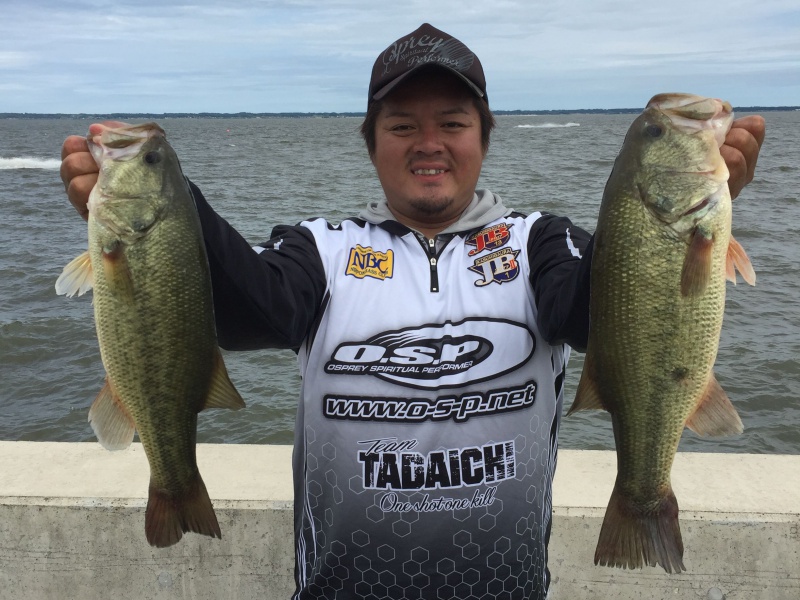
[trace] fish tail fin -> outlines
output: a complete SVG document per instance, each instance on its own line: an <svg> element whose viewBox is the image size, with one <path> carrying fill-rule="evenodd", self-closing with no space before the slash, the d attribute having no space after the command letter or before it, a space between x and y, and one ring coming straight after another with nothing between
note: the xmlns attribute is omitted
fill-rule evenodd
<svg viewBox="0 0 800 600"><path fill-rule="evenodd" d="M155 486L151 480L145 518L145 529L146 537L151 546L160 547L167 547L176 543L181 539L184 532L193 532L212 537L221 538L221 531L209 496L200 474L196 472L182 494L176 495Z"/></svg>
<svg viewBox="0 0 800 600"><path fill-rule="evenodd" d="M736 277L735 272L738 271L746 282L754 287L756 280L756 275L750 260L742 246L731 236L726 257L726 275L728 280L736 284Z"/></svg>
<svg viewBox="0 0 800 600"><path fill-rule="evenodd" d="M677 501L671 489L662 497L655 508L645 511L635 505L631 500L621 493L615 485L603 522L595 554L594 563L598 565L633 569L660 564L667 573L679 573L686 570L682 560L683 554L683 546L678 517L678 506Z"/></svg>

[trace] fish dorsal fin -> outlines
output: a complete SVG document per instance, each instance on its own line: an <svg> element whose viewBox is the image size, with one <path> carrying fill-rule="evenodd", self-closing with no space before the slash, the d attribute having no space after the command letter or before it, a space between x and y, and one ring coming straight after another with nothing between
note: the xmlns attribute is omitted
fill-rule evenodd
<svg viewBox="0 0 800 600"><path fill-rule="evenodd" d="M57 279L55 285L55 290L58 295L65 295L70 298L76 294L80 296L93 288L93 271L88 250L66 265Z"/></svg>
<svg viewBox="0 0 800 600"><path fill-rule="evenodd" d="M134 420L112 389L107 377L106 382L98 394L89 411L89 421L101 445L108 450L121 450L127 448L133 440L135 428Z"/></svg>
<svg viewBox="0 0 800 600"><path fill-rule="evenodd" d="M605 410L603 406L596 382L594 378L593 372L591 355L587 353L582 373L576 393L575 398L566 416L568 416L577 411L582 410L590 410L594 409Z"/></svg>
<svg viewBox="0 0 800 600"><path fill-rule="evenodd" d="M245 407L245 403L236 389L230 380L219 348L217 348L215 355L208 395L201 410L208 408L225 408L237 410Z"/></svg>
<svg viewBox="0 0 800 600"><path fill-rule="evenodd" d="M731 236L727 252L726 261L726 275L728 280L736 284L736 279L735 272L738 270L745 282L754 287L756 280L756 275L750 260L742 246Z"/></svg>
<svg viewBox="0 0 800 600"><path fill-rule="evenodd" d="M711 373L706 390L695 411L687 420L686 426L699 435L706 436L721 436L742 433L743 425L737 412L727 395L715 378Z"/></svg>
<svg viewBox="0 0 800 600"><path fill-rule="evenodd" d="M681 275L681 294L685 297L695 297L701 294L707 287L711 277L713 256L712 251L714 242L712 238L707 237L702 231L696 228L692 234L684 262Z"/></svg>

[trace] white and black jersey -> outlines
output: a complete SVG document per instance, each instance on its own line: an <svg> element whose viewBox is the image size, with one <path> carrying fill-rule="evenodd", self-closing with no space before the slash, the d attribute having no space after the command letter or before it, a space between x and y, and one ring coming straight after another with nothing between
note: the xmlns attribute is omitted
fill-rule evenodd
<svg viewBox="0 0 800 600"><path fill-rule="evenodd" d="M505 210L491 221L444 233L430 241L393 220L350 219L335 227L320 219L275 229L270 240L254 251L212 211L195 190L208 249L220 342L226 348L286 347L296 349L303 381L295 435L294 466L297 599L413 598L544 598L548 587L547 549L551 520L551 485L555 466L564 374L570 346L584 348L588 331L589 235L566 219L537 213L526 216Z"/></svg>

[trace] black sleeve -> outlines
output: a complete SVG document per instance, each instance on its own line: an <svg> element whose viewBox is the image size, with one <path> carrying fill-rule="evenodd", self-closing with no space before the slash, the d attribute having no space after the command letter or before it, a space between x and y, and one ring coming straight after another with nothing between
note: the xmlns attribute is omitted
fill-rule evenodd
<svg viewBox="0 0 800 600"><path fill-rule="evenodd" d="M578 351L585 351L588 340L589 324L589 306L590 270L593 245L593 237L566 218L544 215L533 224L528 241L528 252L531 269L530 280L533 287L537 308L537 325L547 341L552 344L566 343Z"/></svg>
<svg viewBox="0 0 800 600"><path fill-rule="evenodd" d="M286 348L297 349L313 326L326 289L326 278L320 256L311 232L303 226L285 226L274 228L271 241L262 244L265 250L259 253L230 225L214 212L197 187L190 182L202 227L211 274L216 326L220 347L231 350L243 350L263 348Z"/></svg>

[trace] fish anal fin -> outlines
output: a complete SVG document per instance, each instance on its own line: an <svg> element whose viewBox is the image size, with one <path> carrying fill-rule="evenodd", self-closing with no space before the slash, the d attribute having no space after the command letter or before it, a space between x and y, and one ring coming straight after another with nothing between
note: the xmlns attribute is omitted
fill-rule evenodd
<svg viewBox="0 0 800 600"><path fill-rule="evenodd" d="M701 294L707 287L711 277L713 260L712 251L714 243L713 236L710 237L697 227L692 234L683 265L681 276L681 294L685 297L695 297Z"/></svg>
<svg viewBox="0 0 800 600"><path fill-rule="evenodd" d="M566 416L568 416L577 411L598 409L605 411L594 375L593 362L590 354L587 353L583 369L574 400Z"/></svg>
<svg viewBox="0 0 800 600"><path fill-rule="evenodd" d="M134 286L129 264L124 249L124 244L121 242L116 242L108 248L104 248L102 254L102 264L105 277L109 290L116 296L120 298L132 299L134 295Z"/></svg>
<svg viewBox="0 0 800 600"><path fill-rule="evenodd" d="M193 532L221 539L221 531L211 501L204 483L199 473L195 472L179 494L157 487L151 479L149 495L145 516L145 532L148 543L152 546L164 548L173 545L181 539L184 532Z"/></svg>
<svg viewBox="0 0 800 600"><path fill-rule="evenodd" d="M712 374L704 394L694 412L687 420L686 426L699 435L706 436L721 436L742 433L743 425L738 413L725 392Z"/></svg>
<svg viewBox="0 0 800 600"><path fill-rule="evenodd" d="M231 381L227 372L221 352L217 347L215 354L208 394L202 407L201 410L208 408L224 408L237 410L245 407L245 403Z"/></svg>
<svg viewBox="0 0 800 600"><path fill-rule="evenodd" d="M616 567L631 569L660 564L667 573L679 573L686 570L682 560L684 551L678 516L679 511L677 501L671 488L647 510L638 507L634 501L621 494L618 480L610 498L598 540L594 561L596 565Z"/></svg>
<svg viewBox="0 0 800 600"><path fill-rule="evenodd" d="M58 295L65 295L70 298L76 294L80 296L93 288L93 272L89 252L86 251L71 261L66 265L57 279L55 285L55 290Z"/></svg>
<svg viewBox="0 0 800 600"><path fill-rule="evenodd" d="M756 284L756 275L750 260L742 246L731 236L726 257L726 273L727 279L735 284L736 280L735 272L738 271L742 276L745 282L752 286Z"/></svg>
<svg viewBox="0 0 800 600"><path fill-rule="evenodd" d="M133 440L135 429L135 423L127 410L114 392L107 377L105 383L98 394L89 411L88 419L99 442L103 447L109 450L122 450L128 447Z"/></svg>

